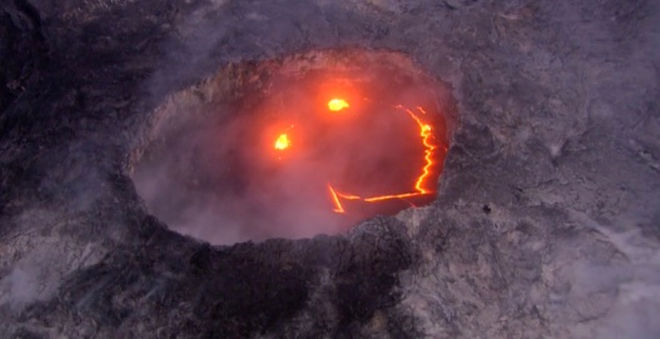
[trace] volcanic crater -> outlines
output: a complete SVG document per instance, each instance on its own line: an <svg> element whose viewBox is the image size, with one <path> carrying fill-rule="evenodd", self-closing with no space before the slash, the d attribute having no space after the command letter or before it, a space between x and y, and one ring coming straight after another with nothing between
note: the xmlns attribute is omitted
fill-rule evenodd
<svg viewBox="0 0 660 339"><path fill-rule="evenodd" d="M344 232L360 221L379 214L393 214L404 208L424 205L433 201L452 130L456 121L456 106L447 85L427 75L402 53L352 48L314 51L274 60L235 63L224 67L214 76L190 88L173 95L155 111L146 128L147 140L135 151L133 179L149 210L175 230L215 244L224 244L275 237L297 238Z"/></svg>
<svg viewBox="0 0 660 339"><path fill-rule="evenodd" d="M658 338L660 305L660 119L659 108L660 4L650 0L441 0L184 0L0 0L0 336L12 338L255 338Z"/></svg>

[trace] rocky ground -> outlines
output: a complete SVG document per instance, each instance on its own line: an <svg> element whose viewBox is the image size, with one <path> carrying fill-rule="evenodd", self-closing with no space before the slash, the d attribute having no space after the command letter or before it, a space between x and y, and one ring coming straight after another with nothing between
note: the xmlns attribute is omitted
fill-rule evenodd
<svg viewBox="0 0 660 339"><path fill-rule="evenodd" d="M591 0L587 1L375 0L327 1L119 0L17 0L0 3L0 329L5 337L359 337L656 338L660 333L655 317L660 310L660 131L658 63L660 59L660 6L654 1ZM406 210L393 217L378 217L358 225L344 235L298 240L277 239L219 247L178 235L148 213L129 176L154 110L173 94L200 83L231 62L277 59L314 49L356 47L405 53L429 74L450 84L458 104L459 119L433 205Z"/></svg>

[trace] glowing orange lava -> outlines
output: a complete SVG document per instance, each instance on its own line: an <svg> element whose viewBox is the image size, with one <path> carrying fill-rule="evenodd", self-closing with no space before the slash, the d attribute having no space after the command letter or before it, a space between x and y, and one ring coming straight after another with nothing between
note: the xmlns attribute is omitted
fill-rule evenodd
<svg viewBox="0 0 660 339"><path fill-rule="evenodd" d="M423 122L410 110L406 108L406 111L417 123L420 129L420 136L422 137L422 141L425 148L425 165L422 170L422 174L418 178L415 185L415 189L421 194L426 194L431 193L431 191L423 187L424 181L430 174L430 169L432 165L433 167L432 153L437 147L430 142L430 138L432 138L431 126ZM422 113L425 113L423 109L419 108Z"/></svg>
<svg viewBox="0 0 660 339"><path fill-rule="evenodd" d="M349 107L351 107L350 106L346 100L339 98L332 98L334 99L329 100L327 104L329 110L335 112L337 112Z"/></svg>
<svg viewBox="0 0 660 339"><path fill-rule="evenodd" d="M290 141L287 134L285 133L281 133L274 143L274 148L277 150L281 151L286 149L290 147Z"/></svg>
<svg viewBox="0 0 660 339"><path fill-rule="evenodd" d="M345 211L342 206L339 197L337 193L332 187L332 186L328 184L328 188L331 194L335 208L332 210L337 213L344 213Z"/></svg>
<svg viewBox="0 0 660 339"><path fill-rule="evenodd" d="M403 110L409 114L419 127L423 145L425 149L424 154L425 165L423 167L421 173L417 178L414 187L415 191L413 192L395 194L369 197L362 197L357 195L340 193L333 188L329 183L328 186L335 208L332 210L337 213L346 213L341 203L341 199L350 200L361 200L365 202L375 202L394 199L402 199L434 193L431 189L425 188L425 182L431 174L431 168L434 164L432 157L434 150L438 147L430 141L433 137L431 125L425 123L411 110L400 105L395 108ZM416 107L423 114L427 114L422 107Z"/></svg>

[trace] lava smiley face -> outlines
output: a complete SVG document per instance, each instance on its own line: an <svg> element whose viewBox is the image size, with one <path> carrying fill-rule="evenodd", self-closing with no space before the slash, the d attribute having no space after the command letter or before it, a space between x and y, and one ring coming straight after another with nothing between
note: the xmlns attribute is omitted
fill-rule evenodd
<svg viewBox="0 0 660 339"><path fill-rule="evenodd" d="M427 83L414 75L374 66L360 69L345 66L311 71L293 76L278 74L272 81L269 93L258 110L262 116L263 136L261 166L273 172L266 176L278 183L264 183L262 187L269 187L269 194L280 192L272 202L274 205L293 204L316 210L319 215L331 212L335 216L325 215L322 220L331 220L345 227L362 219L378 214L390 214L406 207L424 204L433 200L435 188L447 148L444 124L437 100ZM312 201L318 205L310 207Z"/></svg>
<svg viewBox="0 0 660 339"><path fill-rule="evenodd" d="M419 206L433 201L447 146L447 117L451 115L454 105L447 89L423 73L405 56L389 52L335 50L304 54L282 60L230 65L215 79L207 83L205 92L184 93L162 111L173 122L160 124L159 139L142 159L134 176L139 191L152 211L179 232L221 244L278 237L296 238L343 232L361 220L380 214L392 214L411 206Z"/></svg>

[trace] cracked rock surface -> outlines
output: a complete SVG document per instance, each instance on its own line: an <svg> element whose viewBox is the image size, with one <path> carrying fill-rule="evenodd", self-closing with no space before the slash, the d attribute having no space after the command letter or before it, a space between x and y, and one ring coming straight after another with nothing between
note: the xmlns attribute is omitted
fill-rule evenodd
<svg viewBox="0 0 660 339"><path fill-rule="evenodd" d="M9 337L213 337L538 338L655 338L660 336L660 235L660 115L659 107L660 5L650 0L525 1L431 0L272 1L172 0L13 0L0 3L0 333ZM451 85L460 115L433 204L367 220L343 235L214 246L174 233L147 211L129 176L136 147L144 143L144 130L154 109L171 95L210 78L229 63L277 59L311 50L354 46L405 53L428 73Z"/></svg>

